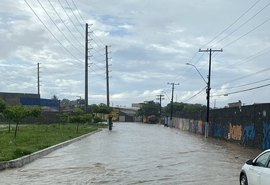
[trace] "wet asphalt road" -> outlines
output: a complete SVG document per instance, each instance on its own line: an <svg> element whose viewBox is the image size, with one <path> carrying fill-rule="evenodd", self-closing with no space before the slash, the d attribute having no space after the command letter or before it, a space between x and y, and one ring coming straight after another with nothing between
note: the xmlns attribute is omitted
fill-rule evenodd
<svg viewBox="0 0 270 185"><path fill-rule="evenodd" d="M141 184L188 185L235 185L239 184L238 178L241 166L247 159L255 157L259 152L258 150L248 149L241 147L241 146L210 138L206 139L202 136L164 127L160 125L152 125L137 123L114 123L113 131L109 132L106 128L102 131L90 136L85 139L58 150L21 168L2 171L0 173L0 185L58 185L62 184L66 185L96 184L115 185Z"/></svg>

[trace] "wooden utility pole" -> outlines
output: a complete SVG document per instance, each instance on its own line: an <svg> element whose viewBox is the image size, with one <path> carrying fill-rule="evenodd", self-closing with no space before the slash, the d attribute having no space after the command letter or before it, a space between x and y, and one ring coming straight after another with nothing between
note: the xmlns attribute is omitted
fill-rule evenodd
<svg viewBox="0 0 270 185"><path fill-rule="evenodd" d="M211 86L210 88L211 74L211 63L212 53L215 52L221 52L224 50L220 49L210 49L212 48L208 49L208 48L205 50L199 49L199 52L208 52L209 54L209 69L208 74L207 91L207 98L206 96L207 102L207 109L206 120L205 133L205 137L208 137L208 128L209 120L210 104L210 94Z"/></svg>
<svg viewBox="0 0 270 185"><path fill-rule="evenodd" d="M179 83L175 84L177 83L169 83L167 84L172 85L172 91L171 104L170 120L170 126L172 126L172 122L173 112L173 105L174 91L174 87L175 85L179 85Z"/></svg>
<svg viewBox="0 0 270 185"><path fill-rule="evenodd" d="M40 97L40 63L37 63L37 86L38 94Z"/></svg>
<svg viewBox="0 0 270 185"><path fill-rule="evenodd" d="M109 71L108 67L109 69L108 60L108 47L106 44L105 48L106 58L106 82L107 96L107 104L108 108L110 105L109 90Z"/></svg>
<svg viewBox="0 0 270 185"><path fill-rule="evenodd" d="M87 114L88 110L88 25L86 22L85 33L85 111Z"/></svg>
<svg viewBox="0 0 270 185"><path fill-rule="evenodd" d="M160 106L160 118L162 115L162 104L161 103L163 102L161 101L165 99L163 97L165 96L161 94L156 96L158 97L157 100L159 100Z"/></svg>

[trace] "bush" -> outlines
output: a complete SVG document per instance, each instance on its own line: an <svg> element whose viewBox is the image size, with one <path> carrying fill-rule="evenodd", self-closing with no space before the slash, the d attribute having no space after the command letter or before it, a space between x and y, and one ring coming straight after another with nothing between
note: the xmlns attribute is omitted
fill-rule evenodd
<svg viewBox="0 0 270 185"><path fill-rule="evenodd" d="M94 123L98 123L104 121L102 119L98 117L94 117Z"/></svg>
<svg viewBox="0 0 270 185"><path fill-rule="evenodd" d="M13 153L13 158L17 158L33 153L30 151L25 149L17 148Z"/></svg>

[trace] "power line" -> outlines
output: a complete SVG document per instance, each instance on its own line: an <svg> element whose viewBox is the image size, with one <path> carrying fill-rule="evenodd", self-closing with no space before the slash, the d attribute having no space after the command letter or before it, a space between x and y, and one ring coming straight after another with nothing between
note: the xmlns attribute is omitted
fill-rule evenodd
<svg viewBox="0 0 270 185"><path fill-rule="evenodd" d="M251 7L250 7L242 14L233 22L226 28L218 34L211 40L206 44L204 46L208 45L209 44L215 40L217 38L228 30L234 25L244 16L254 7L262 0L257 0L254 4L253 3Z"/></svg>
<svg viewBox="0 0 270 185"><path fill-rule="evenodd" d="M257 0L254 4L253 3L251 7L250 7L243 13L233 22L226 28L218 34L212 39L207 43L203 45L205 46L209 44L215 40L217 38L228 30L234 25L243 17L254 7L262 0ZM192 58L193 60L194 56L196 56L197 53L197 51L196 53ZM214 57L218 54L217 52L215 56L212 56ZM191 64L192 59L190 62ZM199 61L198 59L197 63Z"/></svg>
<svg viewBox="0 0 270 185"><path fill-rule="evenodd" d="M266 78L268 79L265 79L253 82L249 83L236 86L233 87L223 88L223 90L230 89L238 88L247 86L259 83L270 80L270 78Z"/></svg>
<svg viewBox="0 0 270 185"><path fill-rule="evenodd" d="M80 32L75 24L71 18L68 14L66 10L60 0L58 0L58 1L60 5L64 11L65 15L67 16L69 20L73 25L77 31L78 33L79 31L79 33L83 39L84 37L84 35Z"/></svg>
<svg viewBox="0 0 270 185"><path fill-rule="evenodd" d="M218 43L224 40L237 31L253 19L260 13L270 5L270 3L269 3L266 5L255 14L239 26L234 30L224 37L216 42L217 43ZM253 8L260 0L256 2L255 2L254 6L251 7Z"/></svg>
<svg viewBox="0 0 270 185"><path fill-rule="evenodd" d="M63 48L66 52L70 54L73 58L81 64L82 61L80 60L67 49L57 38L53 33L46 25L37 14L35 11L27 1L28 0L24 0L25 2L31 10L42 24L46 29L54 38Z"/></svg>
<svg viewBox="0 0 270 185"><path fill-rule="evenodd" d="M78 13L83 22L86 22L80 13L80 11L79 11L77 6L73 0L72 1L72 2Z"/></svg>
<svg viewBox="0 0 270 185"><path fill-rule="evenodd" d="M249 34L257 29L269 21L270 21L270 18L267 19L260 24L255 27L249 31L238 38L226 44L223 48L227 47L236 42L245 36Z"/></svg>
<svg viewBox="0 0 270 185"><path fill-rule="evenodd" d="M256 58L269 52L270 52L270 47L266 47L268 48L265 48L252 55L249 56L243 59L240 59L240 61L243 61L238 63L237 64L238 65L240 65L251 61ZM234 64L227 66L228 68L233 67L235 67L236 64Z"/></svg>
<svg viewBox="0 0 270 185"><path fill-rule="evenodd" d="M255 87L251 88L238 91L221 94L211 96L213 97L220 96L227 96L231 94L235 94L239 93L253 90L265 87L270 86L270 82L269 84L267 84Z"/></svg>
<svg viewBox="0 0 270 185"><path fill-rule="evenodd" d="M55 25L59 32L61 32L64 37L68 42L70 44L80 53L83 54L77 47L76 48L72 42L71 44L71 42L66 36L64 33L58 26L52 18L44 7L40 2L41 1L37 0L39 4L47 15L54 25Z"/></svg>
<svg viewBox="0 0 270 185"><path fill-rule="evenodd" d="M254 72L247 75L242 76L231 80L223 83L221 86L231 82L233 82L247 78L253 76L267 71L270 70L270 67L263 69L259 71Z"/></svg>
<svg viewBox="0 0 270 185"><path fill-rule="evenodd" d="M47 0L53 9L54 11L57 15L59 19L60 19L62 23L73 37L78 43L80 45L83 47L85 46L78 40L74 34L63 20L59 14L56 10L54 6L53 5L50 0Z"/></svg>
<svg viewBox="0 0 270 185"><path fill-rule="evenodd" d="M81 27L83 31L85 30L83 26L78 19L71 7L67 0L65 0L66 3L70 9L73 15L74 16Z"/></svg>
<svg viewBox="0 0 270 185"><path fill-rule="evenodd" d="M183 101L185 103L189 101L194 98L200 94L206 89L207 89L207 86L202 89L200 91L189 98L187 100Z"/></svg>

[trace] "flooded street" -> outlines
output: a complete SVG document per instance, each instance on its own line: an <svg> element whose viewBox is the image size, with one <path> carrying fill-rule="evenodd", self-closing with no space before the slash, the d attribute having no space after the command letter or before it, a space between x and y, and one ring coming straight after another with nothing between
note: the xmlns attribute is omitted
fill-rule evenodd
<svg viewBox="0 0 270 185"><path fill-rule="evenodd" d="M201 136L169 128L165 128L160 125L152 125L137 123L115 123L112 131L110 132L106 129L88 137L80 141L58 150L21 168L2 171L0 173L0 184L20 185L33 184L41 185L56 184L68 184L72 185L89 184L116 184L114 185L141 184L204 185L239 185L238 177L241 167L246 160L257 155L259 151L244 148L240 146L209 138L207 139Z"/></svg>

